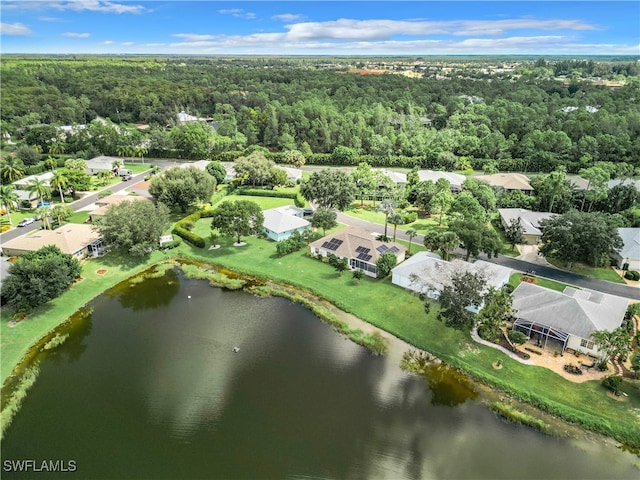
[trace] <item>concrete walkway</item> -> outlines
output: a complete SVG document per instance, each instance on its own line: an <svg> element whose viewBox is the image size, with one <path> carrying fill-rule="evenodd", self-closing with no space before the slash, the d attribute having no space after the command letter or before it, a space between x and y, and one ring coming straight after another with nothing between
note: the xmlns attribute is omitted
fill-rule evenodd
<svg viewBox="0 0 640 480"><path fill-rule="evenodd" d="M482 344L500 351L508 355L508 356L521 363L529 365L535 365L535 363L530 360L526 360L520 357L514 353L501 346L483 339L478 335L476 327L471 330L471 335L472 339L478 343Z"/></svg>

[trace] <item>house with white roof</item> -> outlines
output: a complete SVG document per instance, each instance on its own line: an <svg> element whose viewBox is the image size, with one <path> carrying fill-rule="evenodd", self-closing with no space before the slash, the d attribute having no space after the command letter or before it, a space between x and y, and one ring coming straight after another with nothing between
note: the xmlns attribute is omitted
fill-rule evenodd
<svg viewBox="0 0 640 480"><path fill-rule="evenodd" d="M599 355L598 349L591 337L592 333L598 330L612 331L621 326L629 302L625 298L585 289L581 290L567 286L563 292L556 291L523 281L513 292L513 308L517 311L513 329L523 332L531 339L541 342L544 348L549 348L562 352L568 348L595 356Z"/></svg>
<svg viewBox="0 0 640 480"><path fill-rule="evenodd" d="M294 206L289 205L281 207L275 208L263 211L264 220L263 225L263 231L271 240L280 241L287 239L296 231L301 233L306 229L310 227L310 222L303 218L303 210Z"/></svg>
<svg viewBox="0 0 640 480"><path fill-rule="evenodd" d="M200 160L196 161L188 162L183 162L178 164L177 167L182 168L186 168L193 167L199 170L203 171L207 171L207 167L210 162L209 160Z"/></svg>
<svg viewBox="0 0 640 480"><path fill-rule="evenodd" d="M450 262L442 260L438 255L431 252L420 251L392 270L392 283L417 293L423 294L435 300L454 273L461 272L481 273L487 278L487 288L492 287L499 289L507 283L512 272L509 268L479 260L472 263L461 260L454 260ZM469 307L469 311L478 312L477 308Z"/></svg>
<svg viewBox="0 0 640 480"><path fill-rule="evenodd" d="M538 244L543 233L540 224L543 220L555 217L556 214L545 212L537 212L521 208L502 208L498 210L503 227L507 228L513 220L519 218L523 231L524 244Z"/></svg>
<svg viewBox="0 0 640 480"><path fill-rule="evenodd" d="M618 232L623 242L623 248L614 254L614 258L618 267L621 268L626 264L628 264L628 269L638 271L640 270L640 228L619 228Z"/></svg>
<svg viewBox="0 0 640 480"><path fill-rule="evenodd" d="M310 248L312 254L327 257L331 255L347 259L350 270L362 270L365 275L372 277L377 277L377 267L376 263L382 254L387 252L395 254L398 264L405 259L405 247L400 244L392 242L383 242L376 239L377 233L353 227L347 227L311 243Z"/></svg>
<svg viewBox="0 0 640 480"><path fill-rule="evenodd" d="M84 172L92 176L102 171L111 171L117 176L131 175L133 173L130 169L119 167L114 167L114 161L121 165L123 164L123 160L116 157L104 156L100 156L86 161L87 167Z"/></svg>
<svg viewBox="0 0 640 480"><path fill-rule="evenodd" d="M430 180L436 183L438 179L443 178L449 181L450 185L450 188L453 193L457 193L462 190L462 186L467 177L463 175L451 172L440 171L426 170L418 170L417 174L421 182Z"/></svg>
<svg viewBox="0 0 640 480"><path fill-rule="evenodd" d="M284 171L287 175L287 179L291 182L296 182L300 180L302 180L303 175L301 170L297 168L288 167L279 165L276 165L276 169L277 168Z"/></svg>
<svg viewBox="0 0 640 480"><path fill-rule="evenodd" d="M55 173L51 171L49 171L44 173L36 175L32 175L24 177L13 182L14 185L16 185L16 188L21 189L21 187L25 187L29 185L33 180L38 180L48 185L50 181L54 174Z"/></svg>
<svg viewBox="0 0 640 480"><path fill-rule="evenodd" d="M397 185L402 187L406 186L407 180L407 174L403 172L396 171L384 169L373 169L374 173L379 173L389 178Z"/></svg>

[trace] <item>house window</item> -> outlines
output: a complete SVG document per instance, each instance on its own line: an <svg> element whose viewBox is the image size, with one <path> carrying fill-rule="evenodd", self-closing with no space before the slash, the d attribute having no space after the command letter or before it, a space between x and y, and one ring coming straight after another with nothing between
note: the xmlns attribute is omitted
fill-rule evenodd
<svg viewBox="0 0 640 480"><path fill-rule="evenodd" d="M593 349L594 347L594 342L583 339L581 341L581 347L583 347L589 349Z"/></svg>
<svg viewBox="0 0 640 480"><path fill-rule="evenodd" d="M375 274L377 273L377 266L362 261L354 258L350 258L350 265L353 269L367 271L372 273Z"/></svg>

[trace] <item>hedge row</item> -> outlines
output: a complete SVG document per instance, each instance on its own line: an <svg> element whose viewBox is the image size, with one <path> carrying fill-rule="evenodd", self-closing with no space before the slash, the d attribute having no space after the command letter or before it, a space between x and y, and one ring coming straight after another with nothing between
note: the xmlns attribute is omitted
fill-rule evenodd
<svg viewBox="0 0 640 480"><path fill-rule="evenodd" d="M191 224L195 224L202 216L202 211L197 211L182 219L182 220L176 223L172 232L194 246L201 248L205 248L205 239L190 230L188 226Z"/></svg>
<svg viewBox="0 0 640 480"><path fill-rule="evenodd" d="M232 192L238 195L283 198L293 199L296 206L300 208L304 207L305 203L305 199L298 193L294 192L285 192L273 190L246 188L241 187Z"/></svg>

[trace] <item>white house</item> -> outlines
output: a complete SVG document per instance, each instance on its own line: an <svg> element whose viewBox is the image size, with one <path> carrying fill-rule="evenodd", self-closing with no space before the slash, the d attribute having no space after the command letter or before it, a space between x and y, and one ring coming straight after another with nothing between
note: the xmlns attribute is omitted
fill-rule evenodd
<svg viewBox="0 0 640 480"><path fill-rule="evenodd" d="M591 355L598 356L598 350L590 335L597 330L605 330L612 331L621 326L628 304L628 299L586 289L580 290L567 286L563 292L556 291L525 282L523 282L513 291L513 306L516 311L516 319L513 328L524 333L533 340L539 341L546 347L550 344L556 350L562 352L567 348L578 350Z"/></svg>
<svg viewBox="0 0 640 480"><path fill-rule="evenodd" d="M276 241L284 240L288 238L296 231L301 232L310 227L310 222L303 218L303 209L288 205L263 211L264 220L263 225L263 232L270 238Z"/></svg>
<svg viewBox="0 0 640 480"><path fill-rule="evenodd" d="M454 272L474 272L483 273L487 279L487 287L500 288L508 282L512 271L508 268L480 260L471 263L460 260L455 260L448 262L441 259L437 254L422 251L415 254L407 260L392 270L392 283L415 292L426 294L429 298L437 299L440 292ZM470 311L478 312L475 308L469 307Z"/></svg>
<svg viewBox="0 0 640 480"><path fill-rule="evenodd" d="M619 228L618 232L624 244L621 250L615 253L614 257L619 268L623 268L624 264L628 264L628 269L638 271L640 270L640 228Z"/></svg>
<svg viewBox="0 0 640 480"><path fill-rule="evenodd" d="M406 186L407 180L407 174L403 172L396 171L384 169L374 169L373 171L381 174L389 178L397 185L401 187Z"/></svg>
<svg viewBox="0 0 640 480"><path fill-rule="evenodd" d="M180 168L184 168L193 167L199 170L203 171L207 171L207 167L210 162L211 161L205 160L197 160L199 161L187 162L183 162L176 165Z"/></svg>
<svg viewBox="0 0 640 480"><path fill-rule="evenodd" d="M436 183L438 179L443 178L450 182L450 188L452 192L456 193L462 191L462 185L467 177L463 175L451 172L438 171L428 170L418 170L417 173L420 181L426 181L430 180Z"/></svg>
<svg viewBox="0 0 640 480"><path fill-rule="evenodd" d="M22 187L28 186L33 180L38 180L48 185L50 184L50 181L54 174L54 172L51 171L36 175L32 175L24 177L13 182L13 183L18 189Z"/></svg>
<svg viewBox="0 0 640 480"><path fill-rule="evenodd" d="M84 172L92 176L102 171L112 171L116 175L121 176L133 174L131 170L122 167L118 168L114 167L114 162L118 162L122 164L122 160L116 157L104 156L100 156L86 161L87 167Z"/></svg>
<svg viewBox="0 0 640 480"><path fill-rule="evenodd" d="M375 233L352 227L346 228L326 236L310 244L311 253L327 257L332 254L338 257L347 259L351 270L362 270L367 276L377 277L377 261L383 253L389 252L395 255L399 264L405 257L405 248L401 244L390 242L386 243L376 240Z"/></svg>

